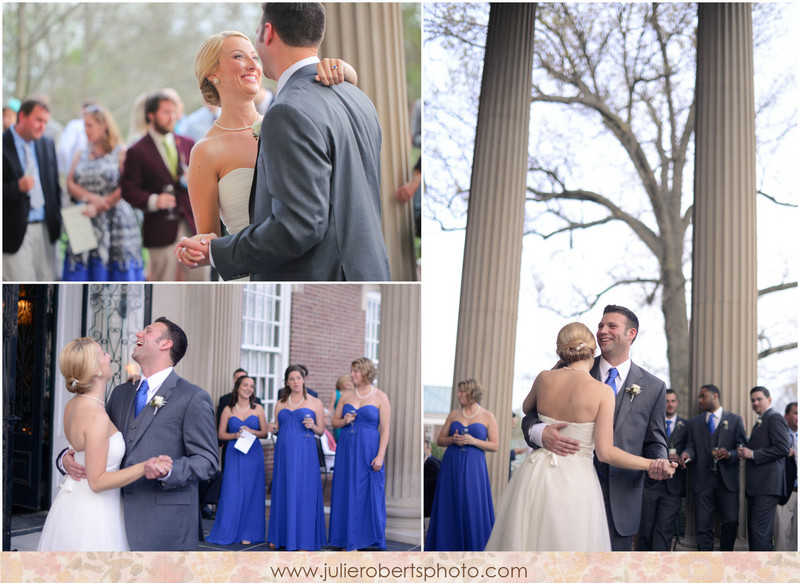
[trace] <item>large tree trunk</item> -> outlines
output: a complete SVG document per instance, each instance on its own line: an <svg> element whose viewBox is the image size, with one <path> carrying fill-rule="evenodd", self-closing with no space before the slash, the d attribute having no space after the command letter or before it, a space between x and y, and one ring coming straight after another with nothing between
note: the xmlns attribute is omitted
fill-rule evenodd
<svg viewBox="0 0 800 583"><path fill-rule="evenodd" d="M682 272L680 261L668 260L662 263L662 311L664 318L667 343L667 357L669 364L670 376L668 386L677 392L681 412L686 415L695 409L689 401L689 368L690 346L686 299L686 281Z"/></svg>

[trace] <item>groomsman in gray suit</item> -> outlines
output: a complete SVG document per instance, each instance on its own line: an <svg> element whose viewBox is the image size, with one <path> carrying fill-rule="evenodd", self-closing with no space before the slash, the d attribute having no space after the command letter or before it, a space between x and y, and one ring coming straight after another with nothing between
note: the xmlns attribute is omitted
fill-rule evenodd
<svg viewBox="0 0 800 583"><path fill-rule="evenodd" d="M787 423L783 416L771 408L772 401L769 390L765 387L757 386L750 390L751 406L758 417L751 431L748 447L739 447L738 458L746 460L746 485L748 533L749 551L774 551L772 537L775 512L781 498L787 495L787 487L785 479L785 460L791 449Z"/></svg>
<svg viewBox="0 0 800 583"><path fill-rule="evenodd" d="M127 538L132 551L182 551L196 549L199 538L199 510L198 483L214 476L218 465L217 440L212 402L208 392L178 376L172 368L184 357L188 343L184 330L162 316L137 334L133 358L142 367L142 377L138 385L128 383L115 387L108 400L106 408L111 420L121 431L125 440L126 450L121 467L127 467L161 454L172 457L173 467L168 473L146 468L146 477L122 488L122 492ZM86 470L74 461L70 452L63 460L65 469L75 478L82 478Z"/></svg>
<svg viewBox="0 0 800 583"><path fill-rule="evenodd" d="M329 88L315 81L318 50L325 31L325 11L320 3L265 3L257 34L256 48L262 60L265 76L278 81L277 94L263 121L256 173L250 199L250 225L235 235L219 238L212 234L197 235L181 244L204 255L198 265L206 265L209 259L224 280L248 275L262 281L390 281L389 264L381 227L380 171L381 132L375 107L361 91L347 82ZM181 259L180 244L175 252Z"/></svg>
<svg viewBox="0 0 800 583"><path fill-rule="evenodd" d="M630 360L630 347L638 335L639 323L637 316L630 310L622 306L610 305L605 307L597 332L597 341L602 354L596 358L591 374L595 378L609 385L616 395L616 404L614 418L614 445L632 454L654 459L663 459L667 457L665 429L665 383ZM631 551L632 537L639 530L645 472L626 470L601 463L594 459L605 503L612 550ZM523 434L531 447L542 447L560 456L578 452L578 442L560 435L559 431L565 424L546 425L539 422L536 411L526 414L522 424ZM663 479L668 476L653 465L649 476L654 479Z"/></svg>

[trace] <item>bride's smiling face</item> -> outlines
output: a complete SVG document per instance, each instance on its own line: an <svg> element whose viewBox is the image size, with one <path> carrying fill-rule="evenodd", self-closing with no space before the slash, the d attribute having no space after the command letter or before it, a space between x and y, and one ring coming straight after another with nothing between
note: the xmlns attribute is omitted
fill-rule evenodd
<svg viewBox="0 0 800 583"><path fill-rule="evenodd" d="M256 96L260 87L263 70L260 60L253 45L247 40L238 36L233 36L225 39L220 47L219 63L214 73L210 76L212 83L215 76L220 82L215 85L221 96L226 92L244 93L248 95Z"/></svg>

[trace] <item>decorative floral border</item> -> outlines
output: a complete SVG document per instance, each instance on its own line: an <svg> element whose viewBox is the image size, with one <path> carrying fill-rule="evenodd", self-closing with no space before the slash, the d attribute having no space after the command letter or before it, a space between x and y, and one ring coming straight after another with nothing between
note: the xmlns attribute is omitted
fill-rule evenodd
<svg viewBox="0 0 800 583"><path fill-rule="evenodd" d="M401 553L353 553L333 552L311 553L240 552L154 553L66 553L5 552L0 555L0 579L7 582L42 583L67 583L111 581L117 583L151 581L162 583L249 581L320 581L324 582L379 581L415 582L422 581L450 583L493 580L509 582L538 580L546 581L580 582L669 580L676 581L768 581L772 583L790 583L799 581L800 555L796 553L704 553L696 552L650 553ZM304 568L317 568L316 577L296 570ZM295 569L294 577L283 569Z"/></svg>

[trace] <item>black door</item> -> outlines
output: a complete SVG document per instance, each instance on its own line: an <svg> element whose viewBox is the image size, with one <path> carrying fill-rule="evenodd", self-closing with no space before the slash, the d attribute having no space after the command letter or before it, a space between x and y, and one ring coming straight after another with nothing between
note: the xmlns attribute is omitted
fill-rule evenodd
<svg viewBox="0 0 800 583"><path fill-rule="evenodd" d="M5 305L4 309L17 309L16 334L9 340L15 343L16 353L14 368L15 377L10 387L3 387L11 390L11 412L16 421L13 428L12 479L12 506L37 510L49 507L52 466L51 460L52 438L52 401L55 325L56 287L43 285L19 285L16 305Z"/></svg>

